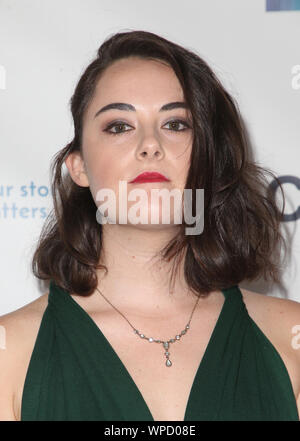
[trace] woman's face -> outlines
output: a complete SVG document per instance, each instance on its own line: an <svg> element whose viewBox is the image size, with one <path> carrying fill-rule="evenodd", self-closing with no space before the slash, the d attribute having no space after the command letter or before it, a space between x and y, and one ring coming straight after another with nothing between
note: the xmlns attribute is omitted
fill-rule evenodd
<svg viewBox="0 0 300 441"><path fill-rule="evenodd" d="M151 195L151 189L166 189L168 194L174 189L179 189L182 195L189 168L193 137L193 132L190 111L183 105L183 90L172 68L154 60L144 60L135 56L117 61L106 69L98 82L95 93L84 115L82 141L82 158L76 153L68 156L66 164L75 182L82 186L89 186L94 200L98 207L107 199L97 200L98 190L111 189L115 196L116 223L119 223L119 197L120 192L119 181L126 181L127 193L126 223L131 224L129 213L131 207L139 205L142 210L148 209L147 225L151 224L150 212L159 213L160 224L163 200L154 200ZM145 171L156 171L167 177L169 181L145 183L129 183L138 175ZM143 189L147 199L140 199L139 195L133 200L128 200L128 196L133 189ZM170 214L170 226L174 221L173 198L170 197L171 205L167 210ZM120 108L111 108L101 111L99 110L113 103L127 103ZM182 103L166 110L160 110L169 103ZM138 217L141 212L136 209L135 211ZM123 192L120 198L124 202Z"/></svg>

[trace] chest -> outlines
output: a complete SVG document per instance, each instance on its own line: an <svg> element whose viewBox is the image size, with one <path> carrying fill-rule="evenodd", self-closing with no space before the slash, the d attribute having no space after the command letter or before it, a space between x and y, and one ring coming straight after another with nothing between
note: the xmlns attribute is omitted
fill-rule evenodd
<svg viewBox="0 0 300 441"><path fill-rule="evenodd" d="M189 330L177 341L174 337L184 329L186 323L182 323L182 319L173 322L165 320L155 323L145 322L142 332L148 337L165 341L174 338L175 342L169 343L168 356L173 365L166 366L166 351L162 343L151 342L138 336L121 317L109 317L99 319L96 315L93 319L106 338L113 356L118 356L120 360L120 368L128 371L130 378L142 396L144 402L155 421L183 421L189 401L190 394L195 378L221 311L223 303L221 302L218 308L207 310L205 314L200 312L194 314Z"/></svg>
<svg viewBox="0 0 300 441"><path fill-rule="evenodd" d="M107 339L107 348L110 348L112 356L120 358L120 369L127 370L132 382L140 393L144 402L155 421L183 421L188 405L192 387L200 365L206 353L213 332L222 309L223 303L221 302L212 308L195 312L189 331L179 340L169 345L169 356L173 366L167 367L165 363L166 359L163 345L155 342L150 343L135 334L123 318L109 314L108 315L88 313ZM289 357L285 349L276 338L276 334L272 332L273 327L268 327L265 322L259 320L254 314L250 314L278 350L289 372L295 394L299 389L299 382L295 360ZM165 340L172 338L186 325L181 322L163 320L159 323L143 320L144 325L142 330L148 337L159 338ZM20 378L16 404L17 410L15 415L20 415L22 392L26 372L25 368ZM25 363L20 363L20 365L27 367L34 343L34 337ZM134 317L132 323L136 322Z"/></svg>
<svg viewBox="0 0 300 441"><path fill-rule="evenodd" d="M170 367L166 366L166 358L162 344L155 344L144 341L141 341L134 345L128 346L126 350L114 343L115 349L143 398L152 416L155 421L183 421L188 403L192 386L197 372L205 351L204 347L196 351L191 337L189 341L183 341L170 344L169 351L169 358L173 364Z"/></svg>
<svg viewBox="0 0 300 441"><path fill-rule="evenodd" d="M162 344L153 342L151 343L135 334L121 317L116 319L115 326L110 326L114 319L110 317L99 320L95 315L93 319L106 337L112 350L120 359L120 367L127 370L131 380L141 395L145 404L155 421L183 421L189 404L192 387L204 357L209 354L208 350L212 335L222 311L223 303L220 303L213 308L195 314L189 330L181 339L170 344L168 351L172 366L166 367L166 361L165 350ZM277 338L273 328L252 314L256 320L258 325L278 351L289 373L295 396L299 388L299 383L297 367L294 359L290 358L283 343ZM145 323L144 331L147 337L159 338L164 341L175 337L183 327L177 321L167 323L165 319L163 323ZM158 330L152 334L146 330Z"/></svg>

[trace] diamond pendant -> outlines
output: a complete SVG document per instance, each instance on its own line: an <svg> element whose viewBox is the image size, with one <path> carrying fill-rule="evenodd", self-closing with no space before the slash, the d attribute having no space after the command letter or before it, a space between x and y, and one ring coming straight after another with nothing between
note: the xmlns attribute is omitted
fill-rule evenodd
<svg viewBox="0 0 300 441"><path fill-rule="evenodd" d="M166 362L166 366L168 367L172 366L172 363L170 359L169 358L169 354L168 350L169 346L169 342L163 342L164 349L166 350L165 353L166 358L167 358Z"/></svg>
<svg viewBox="0 0 300 441"><path fill-rule="evenodd" d="M166 362L166 366L168 367L172 366L172 362L169 358L169 353L168 351L169 347L169 343L173 343L180 340L182 335L186 334L186 333L190 327L189 325L186 325L185 329L179 334L175 336L175 338L165 342L165 341L158 340L151 337L147 337L136 329L133 328L135 334L139 335L140 337L141 338L147 340L151 343L151 342L162 343L165 350Z"/></svg>

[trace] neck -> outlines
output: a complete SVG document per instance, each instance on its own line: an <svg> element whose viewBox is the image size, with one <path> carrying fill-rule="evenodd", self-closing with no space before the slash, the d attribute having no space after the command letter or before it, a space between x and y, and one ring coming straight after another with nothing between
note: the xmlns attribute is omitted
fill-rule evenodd
<svg viewBox="0 0 300 441"><path fill-rule="evenodd" d="M170 279L173 262L162 262L157 254L178 231L171 227L158 230L145 230L128 226L103 224L102 249L100 263L105 265L108 270L108 275L102 270L98 270L98 288L109 301L116 306L131 309L153 312L181 309L186 305L188 309L196 302L197 298L191 292L185 281L183 272L184 258L182 258L170 293Z"/></svg>

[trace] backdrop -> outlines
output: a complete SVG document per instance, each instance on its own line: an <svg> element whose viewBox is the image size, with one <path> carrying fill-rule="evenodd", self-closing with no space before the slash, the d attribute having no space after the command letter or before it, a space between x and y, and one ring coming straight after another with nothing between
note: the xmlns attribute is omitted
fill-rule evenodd
<svg viewBox="0 0 300 441"><path fill-rule="evenodd" d="M80 75L93 58L104 39L116 32L128 30L149 30L195 51L208 62L228 90L237 100L253 146L253 154L257 162L269 168L281 179L286 197L285 219L282 226L291 246L281 286L268 286L262 279L251 283L241 283L241 287L266 294L300 301L300 234L299 229L300 207L299 203L300 177L299 173L300 143L299 107L300 103L300 1L230 0L191 0L184 2L177 0L126 1L120 0L0 0L0 147L1 151L0 174L0 241L1 245L0 266L0 315L10 312L34 300L47 291L47 285L40 284L31 273L30 264L35 245L47 214L52 206L49 172L50 161L56 152L67 144L73 138L73 126L69 105L69 101Z"/></svg>

